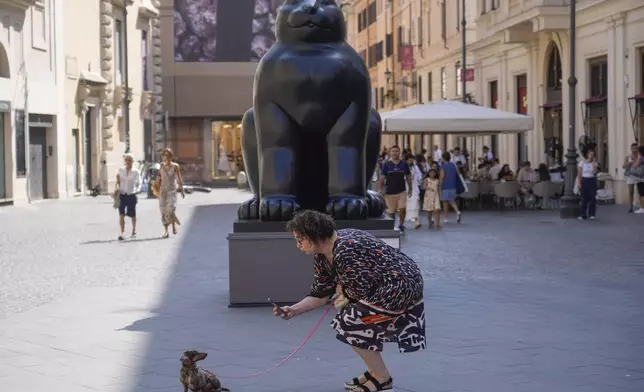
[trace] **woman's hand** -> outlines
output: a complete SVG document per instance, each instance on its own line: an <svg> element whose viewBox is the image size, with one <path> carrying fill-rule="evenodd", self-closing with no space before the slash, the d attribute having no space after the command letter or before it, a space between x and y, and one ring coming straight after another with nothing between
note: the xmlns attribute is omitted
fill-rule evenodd
<svg viewBox="0 0 644 392"><path fill-rule="evenodd" d="M274 316L280 317L284 320L288 320L294 317L298 314L295 309L291 306L284 306L282 307L273 307L273 312Z"/></svg>

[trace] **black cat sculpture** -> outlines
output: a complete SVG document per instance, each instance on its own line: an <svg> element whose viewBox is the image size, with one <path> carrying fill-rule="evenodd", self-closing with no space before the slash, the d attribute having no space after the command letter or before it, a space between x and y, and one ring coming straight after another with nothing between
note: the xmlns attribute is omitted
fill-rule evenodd
<svg viewBox="0 0 644 392"><path fill-rule="evenodd" d="M254 197L239 206L238 215L239 220L288 221L299 209L311 209L329 213L337 220L362 220L383 215L385 204L380 194L366 190L376 165L381 139L381 120L377 111L371 109L371 91L370 78L364 62L354 49L346 43L346 26L342 12L333 0L287 0L280 9L276 21L277 42L259 62L254 84L254 105L244 115L242 123L242 148L248 180Z"/></svg>

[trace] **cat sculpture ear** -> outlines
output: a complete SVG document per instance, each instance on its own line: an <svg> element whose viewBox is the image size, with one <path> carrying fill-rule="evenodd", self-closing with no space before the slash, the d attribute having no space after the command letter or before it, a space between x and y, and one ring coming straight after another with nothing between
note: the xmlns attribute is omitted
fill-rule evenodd
<svg viewBox="0 0 644 392"><path fill-rule="evenodd" d="M280 42L298 42L327 43L342 42L346 40L346 25L343 14L336 0L287 0L279 9L275 26L277 40Z"/></svg>

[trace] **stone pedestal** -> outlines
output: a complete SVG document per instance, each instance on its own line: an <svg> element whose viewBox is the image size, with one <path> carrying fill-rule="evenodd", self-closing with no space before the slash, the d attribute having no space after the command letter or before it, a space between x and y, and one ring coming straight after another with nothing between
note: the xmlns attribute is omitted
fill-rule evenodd
<svg viewBox="0 0 644 392"><path fill-rule="evenodd" d="M313 280L313 257L299 251L293 238L285 229L285 222L236 221L228 237L229 259L229 299L231 307L254 306L268 306L268 297L280 304L292 304L305 297ZM388 218L361 221L336 221L338 228L353 228L365 230L395 247L400 249L400 232L394 230L394 221Z"/></svg>

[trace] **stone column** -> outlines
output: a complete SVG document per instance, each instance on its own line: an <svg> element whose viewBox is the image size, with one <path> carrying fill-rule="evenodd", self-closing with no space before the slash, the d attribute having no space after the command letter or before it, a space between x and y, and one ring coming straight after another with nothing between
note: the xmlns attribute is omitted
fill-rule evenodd
<svg viewBox="0 0 644 392"><path fill-rule="evenodd" d="M153 108L155 127L155 140L156 142L157 160L160 155L161 150L165 147L165 137L166 131L164 110L163 106L162 85L163 81L162 74L161 39L161 23L160 14L151 20L152 54L152 60L153 68L152 72L153 78L152 88L151 92L155 98L155 107ZM156 9L160 9L160 0L152 0L153 5Z"/></svg>
<svg viewBox="0 0 644 392"><path fill-rule="evenodd" d="M103 154L114 150L114 119L113 96L113 12L113 6L110 0L101 0L100 7L100 32L101 76L109 82L104 87L101 96L102 101L101 112L102 143L101 145ZM105 160L104 156L101 160Z"/></svg>
<svg viewBox="0 0 644 392"><path fill-rule="evenodd" d="M499 54L499 64L500 70L498 82L498 105L497 109L508 111L508 99L510 95L509 89L511 85L508 75L508 70L507 51L501 51ZM511 141L510 139L515 137L507 135L499 135L498 140L498 157L501 162L510 162L511 148L510 150Z"/></svg>
<svg viewBox="0 0 644 392"><path fill-rule="evenodd" d="M540 96L541 89L539 80L540 72L539 42L538 40L530 45L530 62L528 76L529 80L528 87L528 113L534 118L534 128L531 132L526 133L526 141L530 139L531 143L527 143L529 147L529 156L527 157L532 163L535 168L544 158L542 142L543 138L542 133L542 129L541 108L543 95Z"/></svg>

